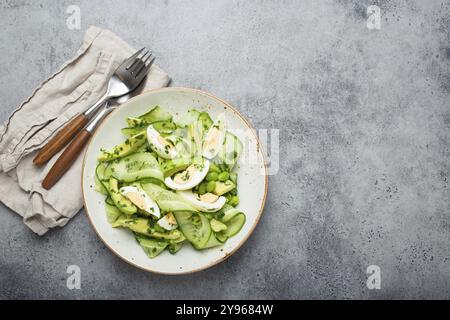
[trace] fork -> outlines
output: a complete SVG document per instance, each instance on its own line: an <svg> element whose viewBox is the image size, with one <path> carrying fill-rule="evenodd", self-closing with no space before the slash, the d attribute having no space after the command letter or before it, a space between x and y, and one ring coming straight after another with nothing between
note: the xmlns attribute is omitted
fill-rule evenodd
<svg viewBox="0 0 450 320"><path fill-rule="evenodd" d="M125 95L137 88L147 74L155 58L147 48L142 48L122 63L115 71L109 81L106 93L93 105L83 113L79 115L72 120L49 141L40 151L32 161L37 166L42 166L63 148L89 121L105 103L111 99Z"/></svg>
<svg viewBox="0 0 450 320"><path fill-rule="evenodd" d="M133 60L128 59L116 70L109 83L107 92L99 101L103 101L101 104L97 103L80 116L87 119L92 118L89 122L87 120L83 126L76 127L78 133L69 145L60 156L54 164L43 181L42 185L44 189L48 190L56 184L77 158L95 130L98 125L115 107L108 103L109 99L122 96L134 90L142 81L148 73L150 68L156 58L148 50L143 53L143 48L130 58ZM95 117L91 118L97 111L106 101L106 107L101 110ZM79 131L87 123L87 125L83 130ZM66 135L60 140L67 139Z"/></svg>

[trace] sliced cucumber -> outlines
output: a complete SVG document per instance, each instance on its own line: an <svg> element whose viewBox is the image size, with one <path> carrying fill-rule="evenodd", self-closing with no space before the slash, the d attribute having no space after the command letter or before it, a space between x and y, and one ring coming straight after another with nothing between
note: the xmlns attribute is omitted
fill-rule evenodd
<svg viewBox="0 0 450 320"><path fill-rule="evenodd" d="M163 181L161 181L161 180L149 177L145 178L144 178L137 181L138 182L142 185L143 184L145 184L150 183L155 184L160 187L167 190L167 188Z"/></svg>
<svg viewBox="0 0 450 320"><path fill-rule="evenodd" d="M107 219L107 221L111 224L112 224L117 221L117 220L122 214L122 213L114 204L110 204L109 202L105 200L105 208ZM109 199L111 200L110 196L109 198L108 196L107 200Z"/></svg>
<svg viewBox="0 0 450 320"><path fill-rule="evenodd" d="M181 242L177 243L170 243L168 246L168 250L171 254L175 254L176 253L182 248L183 244L184 243Z"/></svg>
<svg viewBox="0 0 450 320"><path fill-rule="evenodd" d="M151 124L155 122L166 121L171 121L172 119L172 115L159 106L155 106L153 109L146 113L138 117L139 119L144 120L147 124Z"/></svg>
<svg viewBox="0 0 450 320"><path fill-rule="evenodd" d="M111 206L115 206L115 204L110 196L109 196L105 199L105 203L106 203Z"/></svg>
<svg viewBox="0 0 450 320"><path fill-rule="evenodd" d="M164 177L161 170L158 162L152 154L147 152L143 152L141 153L135 153L115 161L110 164L112 172L113 177L121 181L130 182L146 178L152 178L157 179L163 181Z"/></svg>
<svg viewBox="0 0 450 320"><path fill-rule="evenodd" d="M214 247L223 245L223 242L219 241L216 237L214 233L211 233L210 237L208 241L201 249L206 249Z"/></svg>
<svg viewBox="0 0 450 320"><path fill-rule="evenodd" d="M108 195L108 192L106 188L103 184L98 178L96 174L94 177L94 180L95 190L100 193L104 195Z"/></svg>
<svg viewBox="0 0 450 320"><path fill-rule="evenodd" d="M175 217L179 226L179 228L189 242L197 249L202 249L207 244L212 232L209 221L206 217L199 213L186 211L179 211L174 213Z"/></svg>
<svg viewBox="0 0 450 320"><path fill-rule="evenodd" d="M191 109L183 116L177 121L177 125L182 128L184 128L191 124L199 119L200 113L199 111L195 109Z"/></svg>
<svg viewBox="0 0 450 320"><path fill-rule="evenodd" d="M122 127L121 131L125 136L130 137L143 132L146 132L147 127L149 127L146 125L142 125L144 126L140 126L123 128Z"/></svg>
<svg viewBox="0 0 450 320"><path fill-rule="evenodd" d="M149 258L154 258L164 251L167 246L170 245L166 241L159 239L152 239L139 235L135 235L137 241L143 249L146 254Z"/></svg>
<svg viewBox="0 0 450 320"><path fill-rule="evenodd" d="M222 243L225 243L228 238L228 236L225 231L221 231L221 232L215 234L217 240Z"/></svg>
<svg viewBox="0 0 450 320"><path fill-rule="evenodd" d="M156 201L161 210L169 212L178 211L197 211L192 206L184 201L180 196L173 192L164 189L152 183L141 183L143 190L155 201Z"/></svg>
<svg viewBox="0 0 450 320"><path fill-rule="evenodd" d="M218 158L220 163L226 167L230 172L237 162L241 154L243 149L243 145L241 141L233 134L227 131L226 135L225 142L222 148L219 153Z"/></svg>
<svg viewBox="0 0 450 320"><path fill-rule="evenodd" d="M246 220L246 215L241 212L235 216L230 220L226 223L227 227L228 228L224 231L228 237L232 237L235 235L241 230L244 225Z"/></svg>

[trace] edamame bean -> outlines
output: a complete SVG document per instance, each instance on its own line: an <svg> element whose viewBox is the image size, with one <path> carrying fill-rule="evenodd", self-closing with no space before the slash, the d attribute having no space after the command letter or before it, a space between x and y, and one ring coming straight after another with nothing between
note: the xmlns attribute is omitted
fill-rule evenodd
<svg viewBox="0 0 450 320"><path fill-rule="evenodd" d="M219 173L221 172L220 168L216 165L217 164L211 163L209 168L209 172L215 172Z"/></svg>
<svg viewBox="0 0 450 320"><path fill-rule="evenodd" d="M201 183L199 186L198 190L198 194L201 195L205 194L206 193L207 185L206 183Z"/></svg>
<svg viewBox="0 0 450 320"><path fill-rule="evenodd" d="M214 181L209 181L206 187L206 191L211 193L212 192L215 190L216 186L216 182Z"/></svg>
<svg viewBox="0 0 450 320"><path fill-rule="evenodd" d="M234 196L230 199L229 204L234 207L238 205L239 203L239 198L238 196Z"/></svg>
<svg viewBox="0 0 450 320"><path fill-rule="evenodd" d="M211 172L207 174L206 179L208 182L212 181L216 181L218 178L218 173L216 172Z"/></svg>
<svg viewBox="0 0 450 320"><path fill-rule="evenodd" d="M227 180L228 180L229 176L230 176L228 172L223 172L219 174L218 177L219 181L223 182Z"/></svg>

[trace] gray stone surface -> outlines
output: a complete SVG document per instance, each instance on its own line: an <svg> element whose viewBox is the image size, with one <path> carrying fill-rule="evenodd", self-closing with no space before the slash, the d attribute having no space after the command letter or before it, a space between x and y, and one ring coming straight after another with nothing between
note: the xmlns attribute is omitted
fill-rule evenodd
<svg viewBox="0 0 450 320"><path fill-rule="evenodd" d="M82 211L65 227L40 238L24 227L20 218L0 204L0 298L219 298L450 298L450 198L449 194L450 156L450 6L449 1L225 1L86 1L3 0L0 5L0 74L1 122L47 76L76 52L87 26L94 25L109 28L136 46L149 45L157 55L159 64L171 74L175 85L200 88L224 98L236 106L259 128L280 128L280 173L271 177L266 210L255 232L245 245L226 262L206 271L191 275L172 277L145 273L116 258L97 238ZM71 291L66 288L66 267L72 264L80 265L82 273L82 289ZM81 31L66 28L66 9L69 4L79 4L82 15ZM382 18L380 31L366 28L366 7L371 4L380 5ZM381 266L381 290L367 290L365 269L372 264Z"/></svg>

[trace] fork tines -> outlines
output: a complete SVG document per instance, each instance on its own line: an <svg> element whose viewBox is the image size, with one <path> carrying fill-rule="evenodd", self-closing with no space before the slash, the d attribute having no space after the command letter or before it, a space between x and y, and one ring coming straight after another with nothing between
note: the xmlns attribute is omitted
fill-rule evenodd
<svg viewBox="0 0 450 320"><path fill-rule="evenodd" d="M153 63L155 59L155 57L150 50L144 47L133 55L129 60L131 60L129 66L126 67L126 70L130 72L135 78L138 78L143 71L148 70Z"/></svg>

